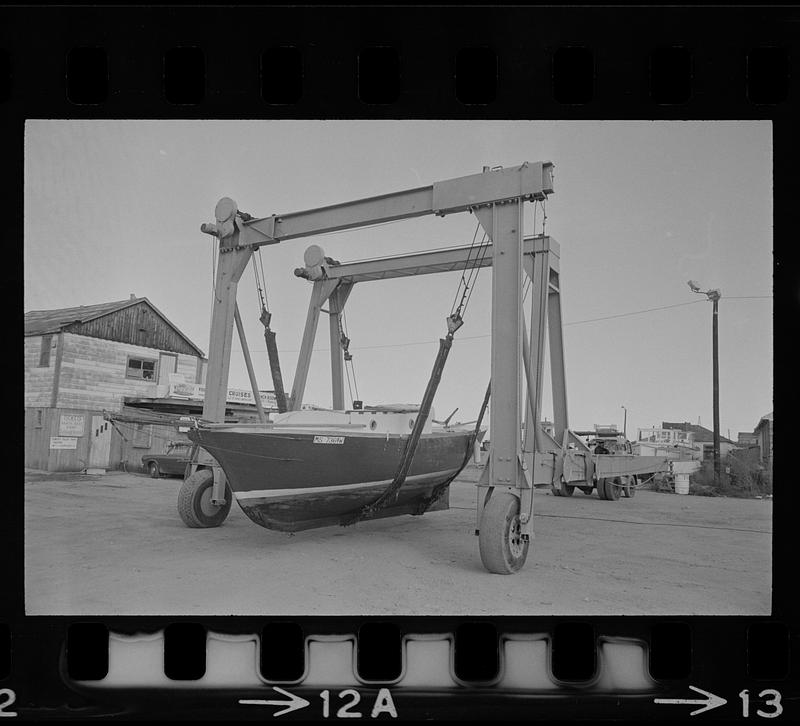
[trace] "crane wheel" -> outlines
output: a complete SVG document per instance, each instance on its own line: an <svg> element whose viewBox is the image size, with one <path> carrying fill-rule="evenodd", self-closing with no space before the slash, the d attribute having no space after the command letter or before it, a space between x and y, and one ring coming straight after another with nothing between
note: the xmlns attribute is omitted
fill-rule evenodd
<svg viewBox="0 0 800 726"><path fill-rule="evenodd" d="M179 491L177 506L179 515L186 526L193 528L203 528L220 526L226 518L230 510L232 498L232 492L227 482L225 489L225 505L219 506L210 503L213 489L213 471L209 469L198 469L183 482Z"/></svg>
<svg viewBox="0 0 800 726"><path fill-rule="evenodd" d="M479 545L481 560L488 571L497 574L513 574L522 568L526 560L530 542L522 539L519 515L520 499L508 491L500 491L494 490L483 510L480 522Z"/></svg>
<svg viewBox="0 0 800 726"><path fill-rule="evenodd" d="M593 492L593 487L580 487L580 488L584 495L589 496L591 496Z"/></svg>

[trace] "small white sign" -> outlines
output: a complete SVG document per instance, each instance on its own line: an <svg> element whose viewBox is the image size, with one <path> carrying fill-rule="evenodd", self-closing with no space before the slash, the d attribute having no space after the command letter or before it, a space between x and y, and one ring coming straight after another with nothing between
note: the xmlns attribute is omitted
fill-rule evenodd
<svg viewBox="0 0 800 726"><path fill-rule="evenodd" d="M60 417L59 432L59 436L64 437L74 437L83 436L85 431L85 415L76 415L62 414Z"/></svg>
<svg viewBox="0 0 800 726"><path fill-rule="evenodd" d="M335 444L340 445L344 443L346 437L340 436L314 436L313 443L318 444Z"/></svg>
<svg viewBox="0 0 800 726"><path fill-rule="evenodd" d="M56 437L50 437L50 449L77 449L77 438L58 436Z"/></svg>

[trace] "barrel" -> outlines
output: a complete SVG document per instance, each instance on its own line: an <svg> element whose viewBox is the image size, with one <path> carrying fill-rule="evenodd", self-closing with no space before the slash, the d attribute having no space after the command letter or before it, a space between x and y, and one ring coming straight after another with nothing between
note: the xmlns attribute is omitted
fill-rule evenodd
<svg viewBox="0 0 800 726"><path fill-rule="evenodd" d="M689 473L674 473L674 488L675 494L689 494Z"/></svg>

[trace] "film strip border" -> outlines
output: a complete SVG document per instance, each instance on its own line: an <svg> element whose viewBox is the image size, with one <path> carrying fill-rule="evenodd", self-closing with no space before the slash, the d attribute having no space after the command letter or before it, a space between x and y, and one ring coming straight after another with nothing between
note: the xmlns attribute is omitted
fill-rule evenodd
<svg viewBox="0 0 800 726"><path fill-rule="evenodd" d="M132 108L148 116L277 117L508 117L564 118L570 117L637 118L715 118L735 110L741 119L786 113L796 94L798 53L792 8L559 8L555 7L321 8L200 8L178 6L170 8L16 8L3 10L5 31L0 31L0 103L24 102L28 117L63 115L132 115Z"/></svg>
<svg viewBox="0 0 800 726"><path fill-rule="evenodd" d="M627 625L619 620L515 620L499 625L487 620L425 622L425 618L405 623L370 619L359 622L276 620L167 621L76 621L32 619L12 635L7 627L0 628L5 646L0 654L0 685L6 714L44 716L181 713L185 717L201 707L207 717L278 716L306 709L305 718L364 717L453 717L460 709L468 719L514 717L535 710L565 717L576 714L633 718L655 713L672 718L719 708L719 716L742 716L749 710L777 717L798 695L798 681L790 660L795 634L785 623L770 618L641 620ZM666 706L683 706L681 713Z"/></svg>
<svg viewBox="0 0 800 726"><path fill-rule="evenodd" d="M0 8L0 105L5 117L7 158L21 160L21 119L49 117L148 118L771 118L792 123L796 113L798 61L795 8L512 8L462 7L400 10L389 8L16 8ZM496 621L448 620L347 623L332 621L171 621L164 619L95 622L22 617L22 572L5 566L13 585L3 594L0 624L0 714L67 717L153 712L242 717L242 700L288 700L277 688L305 699L321 718L326 690L332 716L353 699L343 691L361 692L363 704L349 710L371 715L385 686L401 717L465 719L534 716L653 717L655 698L666 701L664 717L687 716L705 697L689 689L698 687L728 701L708 715L768 718L778 715L774 693L797 698L796 618L629 619ZM791 557L778 550L792 507L776 508L778 614L790 612ZM10 491L1 523L20 535L3 554L3 563L22 564L22 497ZM792 161L776 156L776 204ZM285 705L252 706L252 718L274 717ZM146 657L150 685L134 679L140 657ZM786 144L786 127L776 126L776 143ZM310 705L284 717L309 715ZM219 654L234 670L218 669ZM375 717L392 717L380 707Z"/></svg>
<svg viewBox="0 0 800 726"><path fill-rule="evenodd" d="M98 46L75 46L66 53L65 91L67 100L76 106L105 104L116 90L116 75L110 75L110 66L118 60L115 53ZM360 102L370 105L390 105L399 102L404 91L403 64L398 47L389 45L373 45L357 51L354 63L356 95ZM292 105L300 102L305 94L307 61L303 49L293 44L267 48L259 54L259 95L266 105ZM460 48L451 60L453 67L453 93L458 102L465 105L490 105L501 91L500 57L494 48L486 46ZM201 46L187 45L168 48L163 53L163 98L172 105L200 105L206 101L210 58ZM650 100L657 105L681 105L689 103L692 97L693 75L692 53L685 45L654 48L643 61L647 68ZM559 104L580 105L591 103L595 94L597 63L593 49L581 45L559 47L551 55L551 98ZM742 80L747 100L756 107L779 104L787 100L789 92L789 58L785 47L761 46L746 49L746 71ZM9 98L12 91L12 62L5 51L0 58L0 102Z"/></svg>

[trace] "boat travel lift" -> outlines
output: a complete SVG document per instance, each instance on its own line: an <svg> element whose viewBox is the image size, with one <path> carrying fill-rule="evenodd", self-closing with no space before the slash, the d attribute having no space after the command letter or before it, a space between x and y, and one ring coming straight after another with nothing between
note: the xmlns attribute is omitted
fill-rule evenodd
<svg viewBox="0 0 800 726"><path fill-rule="evenodd" d="M492 267L490 450L478 487L476 532L479 536L481 560L489 571L508 575L523 567L533 535L533 487L551 487L555 495L570 496L576 487L589 492L596 486L602 498L618 498L625 477L668 470L669 461L659 457L596 455L568 427L560 296L559 246L550 236L524 237L524 202L543 200L553 192L553 164L549 162L524 163L512 168L484 168L483 173L437 182L428 186L295 213L256 218L239 211L234 201L223 197L216 206L214 223L201 225L201 230L220 239L203 413L206 422L223 422L234 321L246 352L246 344L236 302L237 285L254 251L264 245L421 216L473 212L491 243L479 265ZM355 282L463 269L469 258L469 246L341 265L331 264L316 244L306 249L305 266L296 272L314 282L292 393L287 405L291 411L300 409L320 312L327 301L330 321L333 409L344 409L343 361L339 340L339 319ZM555 430L551 436L540 427L546 332L549 342ZM227 488L223 472L210 455L201 449L189 470L210 466L215 473L210 501L203 506L224 506ZM531 279L531 318L529 335L523 310L523 275ZM248 352L244 357L257 401L258 397ZM525 413L524 435L519 427ZM523 380L527 393L522 401Z"/></svg>

